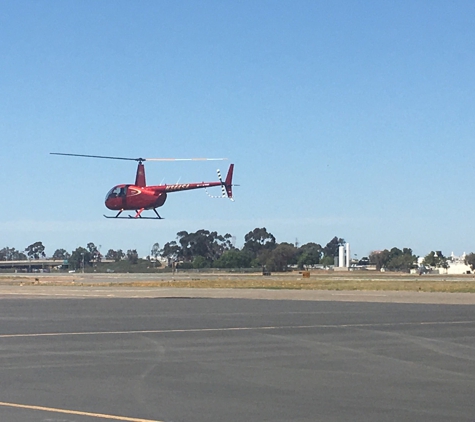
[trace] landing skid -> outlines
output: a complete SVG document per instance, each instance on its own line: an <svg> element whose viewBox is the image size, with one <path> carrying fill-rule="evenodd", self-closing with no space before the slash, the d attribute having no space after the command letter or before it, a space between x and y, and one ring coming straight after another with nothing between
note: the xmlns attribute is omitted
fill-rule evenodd
<svg viewBox="0 0 475 422"><path fill-rule="evenodd" d="M158 220L165 219L162 217L143 217L141 216L136 218L136 217L130 215L126 216L112 216L102 215L106 218L111 219L125 219L129 220L132 219L136 220L141 219L145 219Z"/></svg>
<svg viewBox="0 0 475 422"><path fill-rule="evenodd" d="M123 211L124 210L119 211L117 215L113 216L110 216L104 215L105 218L114 219L149 219L153 220L157 219L158 220L163 219L154 208L153 210L156 215L156 217L143 217L141 214L144 209L139 209L141 210L136 210L136 215L134 216L130 215L126 216L120 216L120 215Z"/></svg>

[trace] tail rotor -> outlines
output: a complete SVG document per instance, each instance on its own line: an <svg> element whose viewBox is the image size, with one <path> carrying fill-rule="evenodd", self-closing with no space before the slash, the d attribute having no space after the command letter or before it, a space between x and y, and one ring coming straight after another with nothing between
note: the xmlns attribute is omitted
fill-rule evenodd
<svg viewBox="0 0 475 422"><path fill-rule="evenodd" d="M232 190L232 178L233 174L234 164L231 164L228 171L225 181L223 181L221 173L219 169L217 171L218 179L220 183L221 187L222 195L220 196L213 196L209 194L207 190L206 191L209 197L214 198L228 198L232 201L234 201Z"/></svg>
<svg viewBox="0 0 475 422"><path fill-rule="evenodd" d="M217 169L218 180L219 180L221 184L222 196L220 197L226 198L227 196L226 188L224 183L222 179L221 173L219 169Z"/></svg>

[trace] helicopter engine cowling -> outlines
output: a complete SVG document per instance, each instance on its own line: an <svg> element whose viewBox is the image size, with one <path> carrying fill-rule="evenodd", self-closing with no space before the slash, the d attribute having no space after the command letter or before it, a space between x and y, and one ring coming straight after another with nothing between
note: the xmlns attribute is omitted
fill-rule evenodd
<svg viewBox="0 0 475 422"><path fill-rule="evenodd" d="M166 192L162 192L157 195L156 194L157 198L154 205L153 208L154 208L162 206L165 202L167 198L167 194Z"/></svg>

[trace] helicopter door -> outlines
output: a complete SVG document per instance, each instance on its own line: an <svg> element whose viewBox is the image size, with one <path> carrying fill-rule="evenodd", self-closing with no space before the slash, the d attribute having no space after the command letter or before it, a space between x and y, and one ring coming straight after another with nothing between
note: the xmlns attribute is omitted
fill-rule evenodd
<svg viewBox="0 0 475 422"><path fill-rule="evenodd" d="M129 185L125 185L120 187L120 191L118 195L118 197L122 199L122 208L127 209L127 198L129 187Z"/></svg>

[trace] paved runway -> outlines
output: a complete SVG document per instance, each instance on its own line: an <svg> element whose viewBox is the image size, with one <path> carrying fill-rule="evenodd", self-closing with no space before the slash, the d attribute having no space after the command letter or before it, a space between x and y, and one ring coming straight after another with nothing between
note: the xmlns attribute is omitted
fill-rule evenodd
<svg viewBox="0 0 475 422"><path fill-rule="evenodd" d="M475 421L475 305L420 304L190 298L107 299L103 298L27 299L2 297L0 305L0 420L25 422L160 421L167 422L330 421L458 421Z"/></svg>

